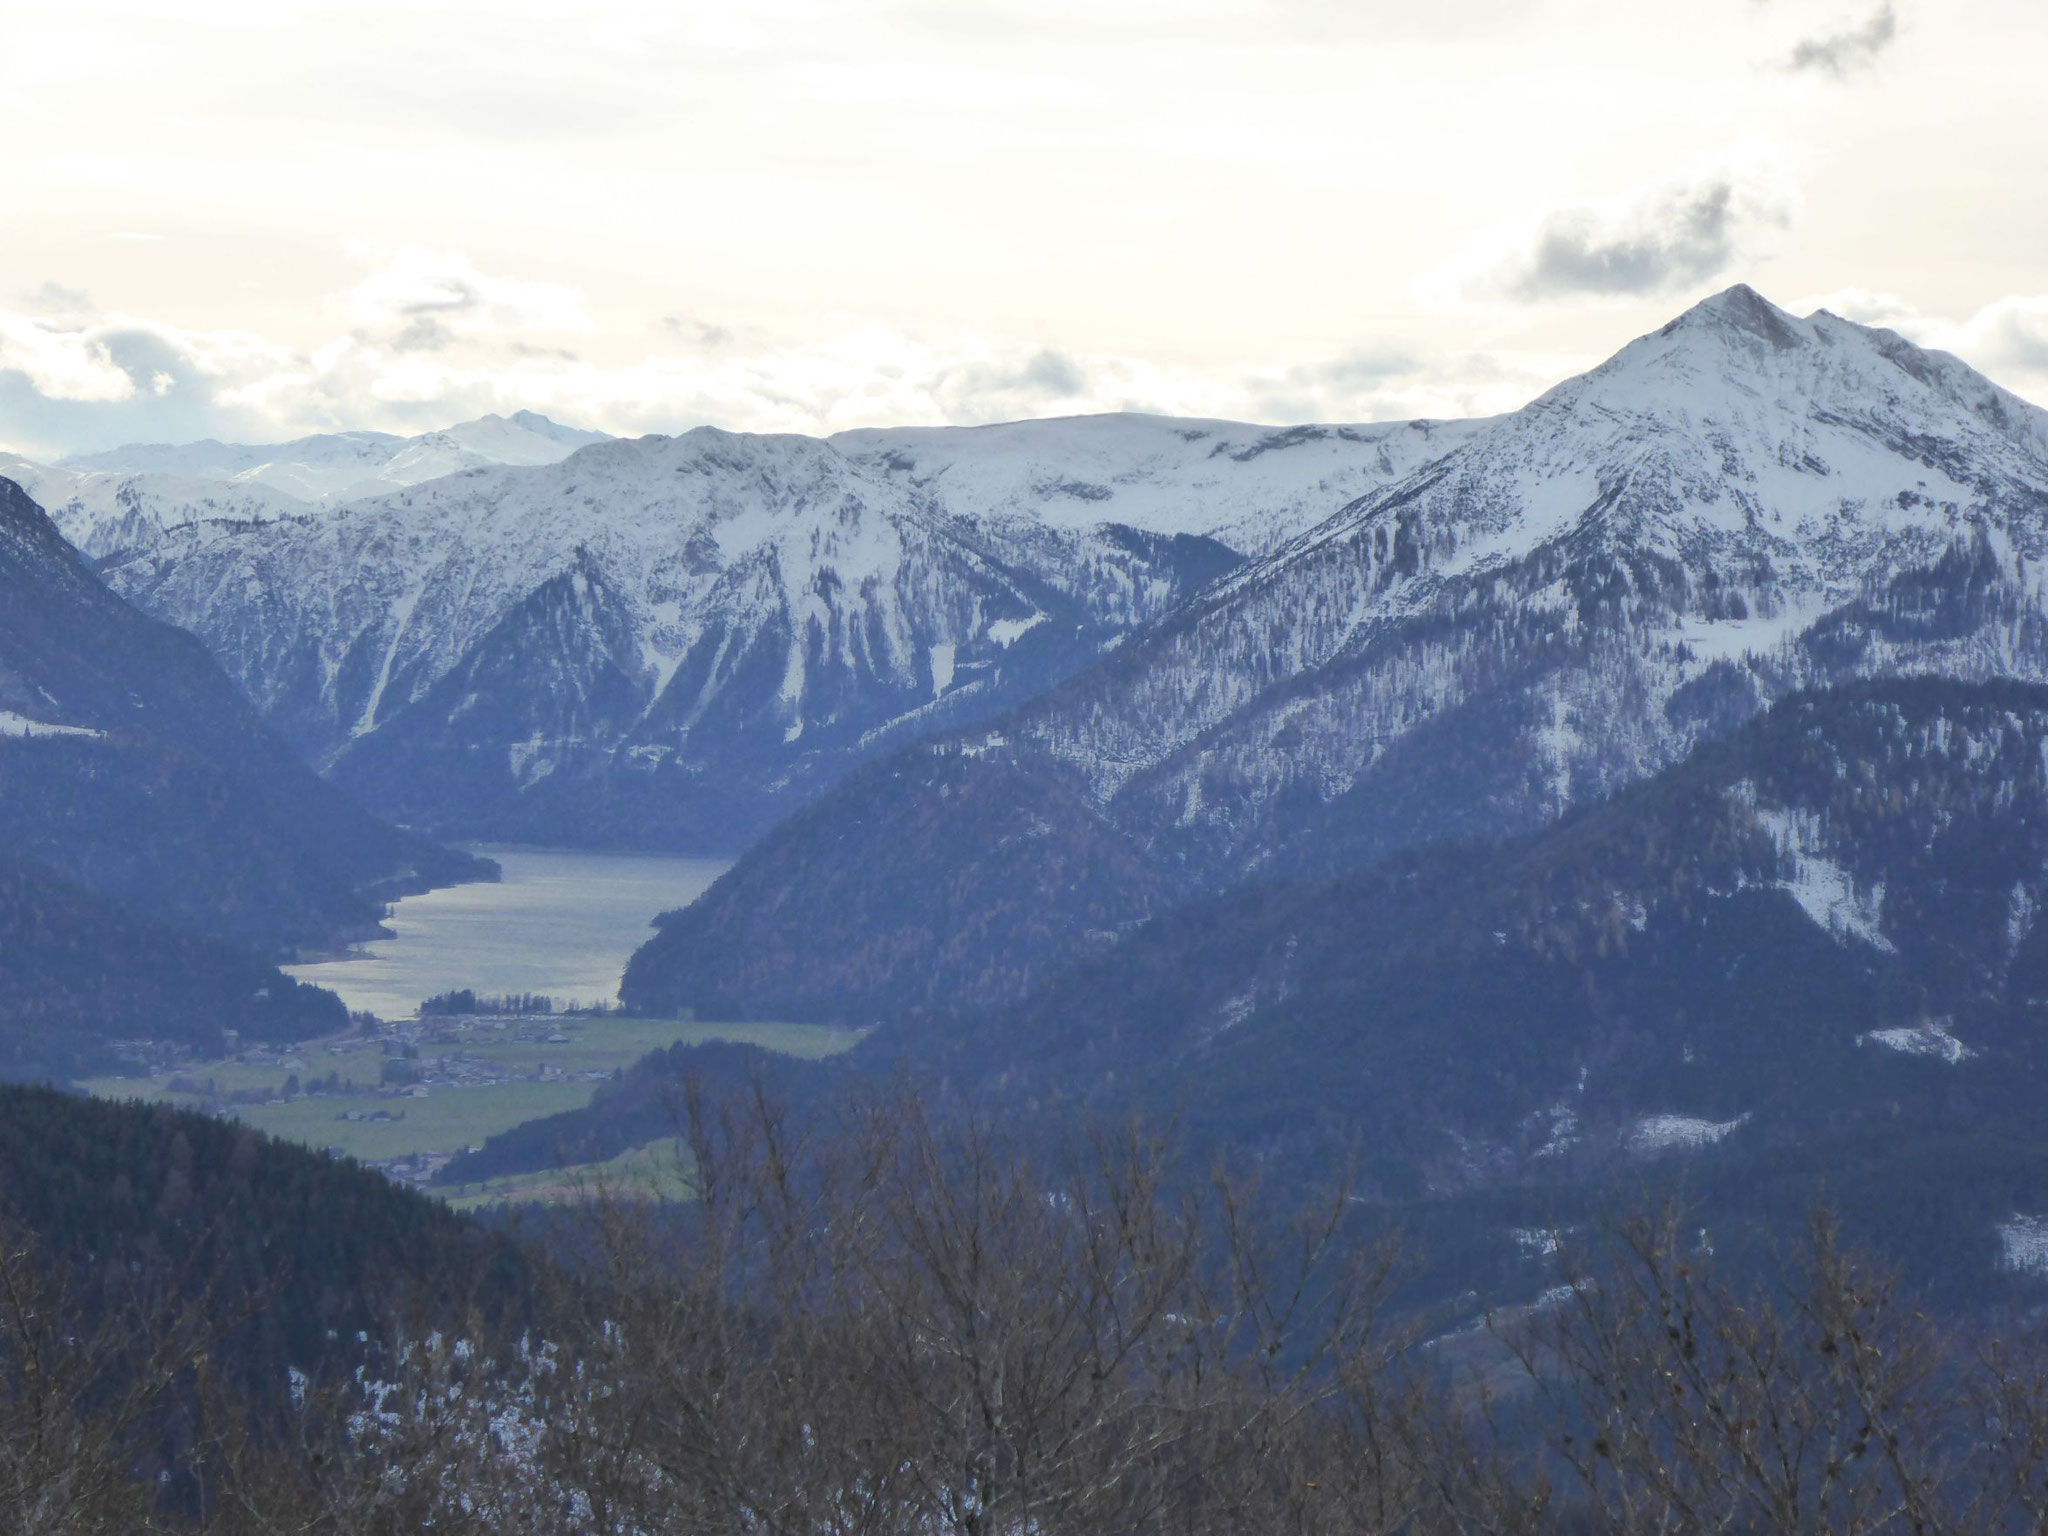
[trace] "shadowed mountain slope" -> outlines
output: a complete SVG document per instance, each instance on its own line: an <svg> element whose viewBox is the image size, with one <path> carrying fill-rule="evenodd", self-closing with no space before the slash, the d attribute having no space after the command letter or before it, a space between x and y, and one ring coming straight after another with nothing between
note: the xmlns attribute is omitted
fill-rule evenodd
<svg viewBox="0 0 2048 1536"><path fill-rule="evenodd" d="M13 483L0 481L0 839L13 856L37 861L82 887L172 926L273 952L373 929L388 894L489 874L489 866L378 822L312 773L270 734L195 638L146 617L106 589L44 514Z"/></svg>

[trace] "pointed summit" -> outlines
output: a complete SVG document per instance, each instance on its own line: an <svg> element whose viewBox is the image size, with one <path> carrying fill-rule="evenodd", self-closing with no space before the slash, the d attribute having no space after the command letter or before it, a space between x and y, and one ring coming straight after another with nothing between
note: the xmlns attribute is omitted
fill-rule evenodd
<svg viewBox="0 0 2048 1536"><path fill-rule="evenodd" d="M1738 283L1701 301L1664 327L1658 335L1670 335L1688 327L1711 324L1743 331L1781 349L1791 349L1803 345L1808 338L1797 318L1772 303L1748 284Z"/></svg>

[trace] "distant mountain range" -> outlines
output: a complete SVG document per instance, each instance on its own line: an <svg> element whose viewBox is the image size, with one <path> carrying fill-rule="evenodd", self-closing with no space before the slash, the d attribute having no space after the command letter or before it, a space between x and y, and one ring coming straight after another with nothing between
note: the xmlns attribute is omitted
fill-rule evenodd
<svg viewBox="0 0 2048 1536"><path fill-rule="evenodd" d="M203 638L276 730L379 811L440 834L734 852L856 765L906 741L1016 707L1145 630L1211 580L1469 437L1476 422L1272 429L1222 422L1119 415L979 428L854 431L828 441L698 432L617 443L523 412L409 439L350 432L277 445L145 445L12 471L125 596Z"/></svg>
<svg viewBox="0 0 2048 1536"><path fill-rule="evenodd" d="M318 513L255 520L206 513L137 538L101 560L110 582L142 607L201 636L275 727L376 809L441 834L733 852L855 765L912 738L1017 706L1148 628L1211 580L1364 487L1383 483L1469 431L1468 425L1281 430L1119 417L940 433L853 433L832 442L712 431L587 446L556 465L482 468ZM204 455L126 453L117 459L185 471L216 462Z"/></svg>
<svg viewBox="0 0 2048 1536"><path fill-rule="evenodd" d="M58 468L88 475L169 476L262 487L305 502L329 502L366 497L471 469L507 465L537 466L558 462L580 447L610 440L607 434L564 426L534 412L522 411L509 416L489 415L444 429L408 437L378 432L356 431L316 435L278 444L229 444L211 440L179 445L157 444L134 445L63 459Z"/></svg>
<svg viewBox="0 0 2048 1536"><path fill-rule="evenodd" d="M1083 1108L1174 1116L1197 1144L1289 1172L1355 1165L1367 1200L1520 1212L1683 1164L1736 1209L1825 1171L1879 1212L1887 1179L1923 1203L1971 1169L1940 1240L1994 1245L1995 1222L2048 1207L2028 1141L2044 1069L2032 1016L2047 993L2048 416L1949 357L1823 312L1799 318L1735 287L1514 413L1485 421L1275 429L1130 416L804 438L716 432L597 442L524 416L407 441L352 435L272 448L141 449L23 475L56 490L90 566L18 495L0 559L0 807L38 911L76 899L269 952L360 920L395 883L460 877L454 858L354 811L342 795L431 834L745 853L632 959L621 996L643 1014L879 1025L841 1065L769 1068L794 1096L909 1075L937 1095L1032 1117ZM451 1179L585 1160L662 1133L679 1072L739 1077L761 1063L727 1046L651 1059L584 1111L523 1128L450 1167ZM251 708L196 646L140 619L124 598L200 638ZM263 727L323 770L322 786Z"/></svg>
<svg viewBox="0 0 2048 1536"><path fill-rule="evenodd" d="M2048 679L2041 556L2048 551L2048 416L1947 357L1823 313L1799 320L1740 287L1714 298L1519 412L1478 426L1453 448L1221 580L1098 666L1005 717L909 750L779 828L635 960L626 995L639 1006L741 1008L763 1016L887 1021L1017 995L1054 966L1178 902L1249 878L1332 872L1432 840L1525 831L1671 763L1793 690L1849 678L1910 673ZM1015 900L1021 869L1057 870L1058 901ZM994 837L989 798L1042 811Z"/></svg>
<svg viewBox="0 0 2048 1536"><path fill-rule="evenodd" d="M152 545L169 530L197 522L224 528L302 518L337 500L375 494L487 464L550 464L605 435L562 426L534 413L522 412L510 417L491 416L411 438L371 432L325 434L274 445L236 445L209 441L185 445L138 445L42 464L0 452L0 475L17 483L52 516L68 540L96 561Z"/></svg>

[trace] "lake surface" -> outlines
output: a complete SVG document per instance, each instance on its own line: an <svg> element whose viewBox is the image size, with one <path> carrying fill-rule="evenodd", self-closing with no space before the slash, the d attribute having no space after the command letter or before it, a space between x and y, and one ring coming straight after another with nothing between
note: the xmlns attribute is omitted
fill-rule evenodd
<svg viewBox="0 0 2048 1536"><path fill-rule="evenodd" d="M497 860L505 872L502 882L456 886L400 900L385 921L396 937L370 942L349 958L284 968L294 977L336 991L351 1010L368 1010L385 1019L410 1017L425 998L467 986L480 994L543 993L555 999L557 1007L613 1001L627 959L650 935L655 914L690 903L730 865L718 860L471 844L470 850Z"/></svg>

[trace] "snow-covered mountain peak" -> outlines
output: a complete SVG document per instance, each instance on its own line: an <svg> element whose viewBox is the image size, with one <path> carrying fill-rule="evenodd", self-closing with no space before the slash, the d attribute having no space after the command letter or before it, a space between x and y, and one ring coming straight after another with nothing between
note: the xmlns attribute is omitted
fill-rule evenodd
<svg viewBox="0 0 2048 1536"><path fill-rule="evenodd" d="M1677 560L1693 569L1736 564L1814 593L1865 577L1897 541L1947 540L1965 525L2036 506L2048 481L2048 414L2005 392L1954 358L1827 314L1796 318L1741 286L1717 295L1511 415L1484 423L1443 459L1368 497L1297 542L1299 549L1352 540L1366 524L1391 520L1402 527L1411 577L1446 577L1511 563L1568 534Z"/></svg>
<svg viewBox="0 0 2048 1536"><path fill-rule="evenodd" d="M1496 715L1504 773L1524 781L1487 791L1529 816L1610 787L1686 746L1725 710L1732 719L1797 678L1941 665L1963 675L2032 670L2041 567L2048 558L2048 418L1952 358L1832 315L1790 316L1747 288L1718 295L1513 414L1475 425L1462 441L1233 574L1119 660L1114 677L1082 679L1009 733L1086 774L1099 797L1142 796L1149 816L1240 848L1257 839L1258 814L1308 785L1332 801L1408 756L1395 744L1440 712L1463 719L1480 697ZM1901 591L1939 588L1961 570L2001 591L1983 635L1925 618L1894 635L1860 613L1912 611Z"/></svg>
<svg viewBox="0 0 2048 1536"><path fill-rule="evenodd" d="M1697 422L1770 431L1767 414L1795 419L1825 414L1879 428L1964 437L1988 430L2027 454L2048 460L2048 413L2014 396L1948 353L1921 348L1891 330L1863 326L1822 310L1801 318L1779 308L1744 284L1704 300L1662 328L1630 343L1600 366L1551 390L1530 408L1542 414L1599 411L1636 417L1663 415L1668 426Z"/></svg>

